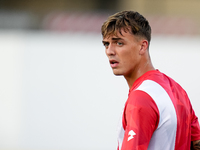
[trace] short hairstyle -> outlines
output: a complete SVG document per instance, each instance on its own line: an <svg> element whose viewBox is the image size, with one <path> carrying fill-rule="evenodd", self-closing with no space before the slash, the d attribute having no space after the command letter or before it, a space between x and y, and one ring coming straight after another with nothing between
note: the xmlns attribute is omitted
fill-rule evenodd
<svg viewBox="0 0 200 150"><path fill-rule="evenodd" d="M116 35L118 31L122 36L121 29L124 29L124 31L128 31L134 35L142 37L144 37L148 42L150 45L151 35L151 28L147 19L137 12L131 11L122 11L110 16L103 24L101 28L101 32L103 37L104 38L111 35L112 34Z"/></svg>

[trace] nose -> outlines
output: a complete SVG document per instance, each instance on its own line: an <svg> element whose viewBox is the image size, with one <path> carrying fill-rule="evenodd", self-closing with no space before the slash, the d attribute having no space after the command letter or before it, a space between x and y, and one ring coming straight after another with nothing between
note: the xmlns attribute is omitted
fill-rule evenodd
<svg viewBox="0 0 200 150"><path fill-rule="evenodd" d="M106 55L109 56L115 55L115 49L113 45L111 43L106 49Z"/></svg>

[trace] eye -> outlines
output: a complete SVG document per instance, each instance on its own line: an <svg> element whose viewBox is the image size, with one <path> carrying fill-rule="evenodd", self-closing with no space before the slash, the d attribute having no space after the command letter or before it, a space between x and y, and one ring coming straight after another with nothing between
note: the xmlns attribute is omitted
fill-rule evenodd
<svg viewBox="0 0 200 150"><path fill-rule="evenodd" d="M122 46L124 44L121 42L117 42L118 47L119 46Z"/></svg>
<svg viewBox="0 0 200 150"><path fill-rule="evenodd" d="M104 42L103 44L106 48L107 46L108 48L109 44L108 42Z"/></svg>

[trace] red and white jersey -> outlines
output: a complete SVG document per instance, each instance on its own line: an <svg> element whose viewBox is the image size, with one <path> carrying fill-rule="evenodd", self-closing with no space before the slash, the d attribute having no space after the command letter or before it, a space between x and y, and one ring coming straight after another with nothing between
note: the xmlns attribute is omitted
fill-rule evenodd
<svg viewBox="0 0 200 150"><path fill-rule="evenodd" d="M129 96L124 109L121 122L121 126L119 130L118 144L118 150L184 150L190 150L191 141L200 140L200 127L198 122L198 118L196 117L191 105L190 101L185 91L172 79L157 70L153 70L146 73L135 81L132 87L129 92Z"/></svg>

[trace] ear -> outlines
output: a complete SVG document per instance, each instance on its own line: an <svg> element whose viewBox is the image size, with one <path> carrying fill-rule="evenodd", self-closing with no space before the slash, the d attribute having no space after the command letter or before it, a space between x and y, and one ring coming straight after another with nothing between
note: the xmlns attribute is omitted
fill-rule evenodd
<svg viewBox="0 0 200 150"><path fill-rule="evenodd" d="M140 54L141 55L143 55L148 49L148 45L149 45L147 40L143 39L145 40L141 40Z"/></svg>

